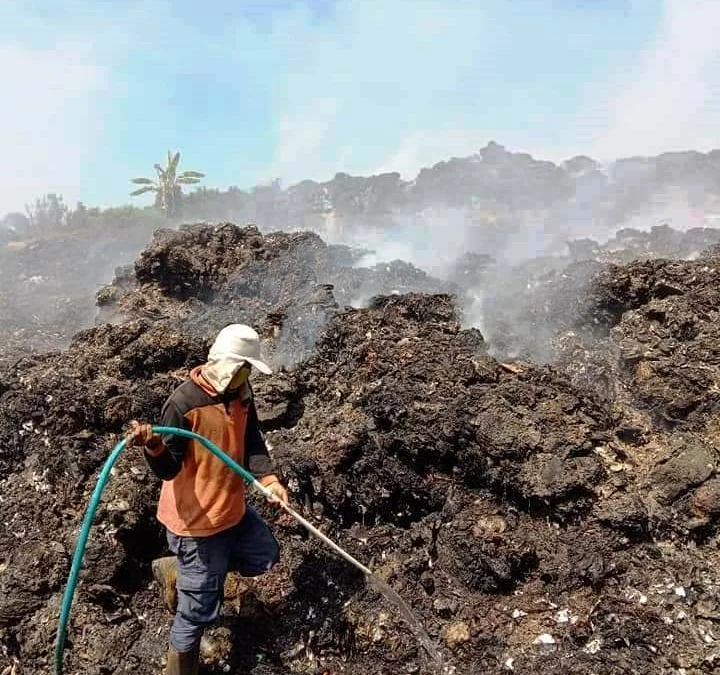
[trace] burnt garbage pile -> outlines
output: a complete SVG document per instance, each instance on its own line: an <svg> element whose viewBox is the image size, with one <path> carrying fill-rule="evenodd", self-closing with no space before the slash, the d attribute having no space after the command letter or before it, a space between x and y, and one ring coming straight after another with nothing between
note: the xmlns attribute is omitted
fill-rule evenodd
<svg viewBox="0 0 720 675"><path fill-rule="evenodd" d="M288 273L276 264L271 275L263 277L262 266L281 250L294 252L280 255L287 262L294 256L293 269L286 286L305 282L297 276L303 270L319 287L304 300L281 308L281 315L273 318L288 325L284 362L289 364L309 354L314 335L325 318L316 316L326 284L332 284L334 300L340 305L364 306L374 294L392 292L453 292L461 296L467 324L482 316L481 324L497 353L517 355L524 353L538 361L552 360L548 350L535 348L549 343L555 326L538 314L543 302L535 301L536 290L544 287L547 274L560 273L569 262L591 260L616 263L662 256L689 258L718 240L718 230L697 228L682 232L665 225L654 227L648 232L625 228L604 245L587 239L569 243L569 257L557 259L541 258L518 265L495 261L485 252L468 252L446 271L446 282L435 279L407 262L395 261L368 266L364 263L374 252L337 245L327 246L313 234L268 235L266 247L258 231L254 232L262 278L272 279L265 295L273 305L281 289L278 280ZM134 264L127 265L147 241L147 229L137 226L115 231L101 230L92 242L69 233L54 239L13 243L0 251L0 362L10 362L26 354L43 353L66 346L74 333L98 320L103 322L114 314L105 310L136 283ZM248 283L245 275L236 290L227 269L215 278L207 265L245 265L230 254L247 238L246 259L252 235L232 235L233 226L215 227L199 224L176 231L162 230L151 253L147 251L138 279L153 279L152 264L167 269L168 278L154 281L175 285L171 292L176 299L182 296L182 287L202 289L188 294L205 305L213 298L220 302L222 291L207 285L225 286L227 301L236 306L236 296L250 293L250 286L268 285L255 280ZM115 268L115 282L103 288L96 298L102 310L97 318L92 296L95 288L106 280ZM173 250L168 260L162 250L164 241ZM528 343L526 335L540 336ZM202 278L209 273L213 280Z"/></svg>
<svg viewBox="0 0 720 675"><path fill-rule="evenodd" d="M623 265L596 261L577 262L534 279L537 283L527 289L521 312L537 335L545 325L555 327L542 344L549 359L578 388L593 391L610 411L618 414L617 434L626 447L613 461L620 476L633 476L632 491L647 491L647 497L638 502L625 494L620 507L645 528L678 529L683 537L691 530L694 537L713 537L714 502L717 491L713 478L716 469L715 442L718 419L719 344L715 329L720 299L718 294L719 252L717 243L687 260L665 259L652 256ZM519 332L516 324L507 323L506 342L528 348L520 355L537 354L538 343L532 340L533 331ZM684 234L695 247L718 236L716 231L691 230ZM675 243L680 235L662 230Z"/></svg>
<svg viewBox="0 0 720 675"><path fill-rule="evenodd" d="M357 267L366 252L343 246L327 246L315 235L269 235L265 240L256 228L236 228L228 223L215 226L200 223L175 230L159 229L154 245L138 261L137 275L132 261L148 241L147 228L140 225L114 230L101 229L93 239L70 232L52 239L10 243L0 249L0 361L6 363L28 354L44 353L66 347L75 332L93 324L97 313L96 302L105 310L139 282L154 281L176 298L182 298L185 287L187 296L207 305L216 291L226 289L234 299L236 294L250 293L253 285L268 285L265 296L272 305L284 291L286 300L290 299L279 280L287 274L286 288L293 288L312 280L318 284L336 283L335 296L340 304L366 300L375 293L396 290L448 290L449 286L431 278L413 266L400 262L367 268ZM252 261L256 260L256 267L247 271L260 274L260 280L244 276L234 290L232 276ZM264 265L280 255L285 263L273 263L270 276L266 275ZM97 288L108 281L114 272L116 278L94 297ZM163 268L165 278L154 279L159 264ZM113 312L101 311L99 321L107 320ZM237 248L244 246L244 253L235 255ZM262 281L273 277L273 282Z"/></svg>
<svg viewBox="0 0 720 675"><path fill-rule="evenodd" d="M526 518L526 530L518 540L502 544L504 532L492 529L507 518L497 507L509 492L522 505L551 495L559 516L573 500L588 508L586 491L603 476L602 466L590 457L583 460L558 453L551 485L539 485L530 468L510 470L516 452L543 464L556 449L552 441L536 450L540 429L525 430L516 420L517 448L499 436L499 429L513 417L512 412L458 405L460 395L476 396L516 377L484 354L482 338L476 331L460 331L451 297L413 295L379 298L372 308L336 316L322 339L317 356L295 375L284 373L257 383L261 411L302 401L302 417L268 434L298 503L304 504L351 552L368 561L409 597L435 637L465 651L466 670L480 653L472 647L473 614L459 598L482 599L511 589L539 568L526 507L506 515L516 525ZM24 365L22 393L12 386L2 400L17 416L5 424L19 424L27 406L45 406L44 415L21 429L19 454L3 467L3 519L10 524L2 550L11 552L3 578L3 615L8 648L23 663L41 673L51 645L54 616L81 508L87 502L88 482L115 437L110 434L126 417L151 415L172 385L172 373L201 358L202 343L169 337L165 329L138 322L90 330L77 338L67 353ZM286 558L275 576L229 594L224 624L212 633L225 662L240 663L261 672L261 664L243 661L260 649L277 668L332 668L349 659L349 668L394 667L409 661L423 668L415 642L390 607L361 585L355 576L290 525L277 525ZM110 642L143 672L152 672L162 653L162 641L144 626L167 623L149 585L147 561L161 550L160 535L151 523L156 488L138 455L127 455L111 483L95 529L75 613L74 635L83 635L82 650L69 649L68 662L79 672L91 672L99 663L118 671L121 662L106 656ZM487 470L475 436L480 415L494 444L491 461L507 467L509 472ZM587 401L578 402L593 418L581 422L601 430L608 425L605 414ZM553 387L554 375L532 374L538 387ZM247 624L259 618L265 631L248 633ZM46 379L50 358L58 379ZM427 390L417 396L417 381L426 382ZM399 415L395 434L388 417ZM570 439L581 430L563 429ZM165 361L168 351L177 356L173 363ZM144 364L131 373L129 362ZM239 595L243 610L233 612ZM468 528L475 533L468 549ZM219 673L223 663L212 661Z"/></svg>
<svg viewBox="0 0 720 675"><path fill-rule="evenodd" d="M525 363L501 363L489 356L479 332L461 329L451 297L413 295L379 298L366 310L346 313L332 324L301 371L304 413L293 429L282 429L271 435L291 474L297 498L320 517L330 518L351 550L375 563L411 602L429 630L467 672L502 672L511 666L531 672L657 672L658 668L712 669L719 663L715 635L720 588L716 568L717 527L720 499L718 469L718 341L714 327L720 305L717 249L710 249L694 261L655 260L602 268L589 282L587 295L575 284L572 319L575 336L586 336L596 372L578 385L578 360L541 368ZM375 598L360 595L349 604L355 616L374 617L373 630L398 658L393 665L409 661L398 634L381 626ZM591 386L602 374L615 394ZM359 624L355 636L369 632Z"/></svg>
<svg viewBox="0 0 720 675"><path fill-rule="evenodd" d="M180 321L183 331L210 335L232 321L256 322L265 336L275 338L273 345L279 365L291 365L309 355L317 336L328 319L344 306L375 294L413 290L436 291L456 290L451 284L434 279L412 265L398 261L368 268L359 266L363 253L344 246L326 245L318 235L309 232L261 234L255 226L238 227L226 222L215 226L200 224L156 232L154 242L141 254L133 269L128 268L98 294L101 321L115 321L131 315L147 316L153 320L166 315Z"/></svg>
<svg viewBox="0 0 720 675"><path fill-rule="evenodd" d="M574 299L565 307L572 306L555 336L557 364L577 378L587 374L585 366L592 364L596 371L584 380L589 386L599 378L616 385L605 398L624 402L645 414L655 427L669 430L690 428L694 430L700 429L713 420L718 408L717 383L720 376L720 343L716 334L716 322L720 299L720 249L712 247L691 261L658 259L634 262L626 265L601 265L586 282L582 294L572 294L568 283L564 297ZM606 371L602 374L596 369L602 367Z"/></svg>
<svg viewBox="0 0 720 675"><path fill-rule="evenodd" d="M290 326L307 345L306 315L323 318L312 327L317 331L339 307L326 280L338 270L344 271L349 294L368 281L367 273L354 283L346 254L337 255L314 235L273 235L263 238L256 229L225 226L184 228L182 232L161 231L131 269L120 270L116 282L101 291L98 298L107 321L77 334L67 350L15 359L0 372L0 480L3 486L1 549L3 640L6 658L22 656L38 673L52 643L51 631L61 582L67 573L77 525L98 470L126 422L133 418L154 419L167 395L193 365L202 362L214 333L229 321L248 321L265 334L272 357L286 350ZM135 597L140 582L148 585L147 561L163 547L153 515L157 487L138 458L128 457L121 463L115 487L111 486L88 555L93 587L103 602L87 608L80 602L78 616L89 610L97 627L107 626L102 613L117 618L119 634L130 629L122 617L147 615L142 595ZM299 412L297 401L284 411L285 394L294 397L293 376L278 374L275 398L262 408L268 426L285 423ZM398 278L377 273L377 284L397 284ZM32 633L37 620L47 627L41 638ZM33 644L40 650L33 658Z"/></svg>
<svg viewBox="0 0 720 675"><path fill-rule="evenodd" d="M618 264L629 263L638 259L660 258L691 259L695 258L704 250L720 242L720 230L716 228L695 227L684 230L678 230L667 224L653 226L646 231L628 227L618 230L613 237L602 244L591 239L581 239L568 242L568 251L571 259L581 261L590 259Z"/></svg>
<svg viewBox="0 0 720 675"><path fill-rule="evenodd" d="M528 359L537 362L554 363L561 359L570 333L580 333L584 341L593 342L606 335L615 315L625 310L622 301L616 306L593 305L597 277L604 274L611 278L622 268L657 260L680 260L697 261L702 254L720 241L720 230L711 228L693 228L683 231L662 224L643 231L630 228L621 229L610 239L603 243L590 239L569 241L567 255L543 256L512 264L495 261L489 264L475 263L475 269L481 271L481 276L456 265L454 276L460 285L476 292L474 297L465 296L468 316L483 328L493 353L501 357ZM462 277L474 280L469 284L463 284Z"/></svg>
<svg viewBox="0 0 720 675"><path fill-rule="evenodd" d="M714 520L717 515L720 490L716 477L718 414L720 410L720 343L716 328L720 299L720 252L715 245L692 261L656 260L637 262L624 266L607 266L593 281L583 302L576 330L559 338L559 365L574 381L604 387L608 404L623 414L619 432L629 443L630 453L625 460L635 464L637 476L644 474L650 498L638 511L646 519L659 521L681 532L690 531L701 541L715 542ZM595 323L595 332L582 330L591 320Z"/></svg>
<svg viewBox="0 0 720 675"><path fill-rule="evenodd" d="M558 369L500 362L489 356L477 330L462 330L451 296L410 295L377 297L368 309L343 312L323 333L315 353L298 372L292 396L301 398L303 413L290 427L277 427L267 435L283 465L295 500L316 516L341 544L373 567L401 592L460 672L507 672L510 666L530 672L614 672L631 668L646 673L681 662L705 667L716 660L707 609L718 602L712 539L718 511L716 482L712 477L718 456L708 440L687 434L670 437L654 426L635 437L626 414L580 388ZM370 590L344 595L342 622L326 622L301 644L316 656L318 672L332 667L340 633L352 636L354 650L347 667L350 673L370 668L399 672L423 668L415 643L388 607ZM266 401L290 400L285 380L278 389L271 378L259 390ZM704 539L699 537L683 508L705 509ZM275 653L286 654L293 631L279 625ZM329 582L322 580L320 599L336 597Z"/></svg>
<svg viewBox="0 0 720 675"><path fill-rule="evenodd" d="M718 656L713 630L720 590L716 572L717 454L711 437L713 410L672 435L659 415L643 415L647 397L631 398L621 409L574 381L565 368L495 360L478 330L464 329L452 294L396 293L397 277L364 309L345 308L340 293L356 294L367 271L355 278L345 255L310 235L261 235L254 229L226 225L159 232L134 265L100 294L106 322L78 334L66 351L28 358L0 369L0 602L0 669L48 673L56 620L77 530L98 470L128 419L153 419L168 393L203 357L215 330L229 321L249 321L263 333L270 356L282 362L300 329L303 312L324 318L312 353L297 366L254 381L258 403L272 451L284 471L293 499L327 533L386 579L408 602L460 675L482 672L603 673L715 667ZM229 578L221 622L208 633L206 671L342 673L429 671L413 637L392 606L294 524L265 511L282 543L284 559L272 574L256 580ZM125 454L108 486L92 535L74 611L66 663L72 673L161 672L168 618L150 578L149 561L163 551L163 536L153 517L158 488L138 452ZM645 293L628 294L625 266L608 269L588 310L622 323L624 315L600 311L617 295L642 304ZM632 394L636 381L617 369ZM696 311L714 312L710 296ZM647 272L650 289L659 275ZM337 267L350 279L343 287Z"/></svg>

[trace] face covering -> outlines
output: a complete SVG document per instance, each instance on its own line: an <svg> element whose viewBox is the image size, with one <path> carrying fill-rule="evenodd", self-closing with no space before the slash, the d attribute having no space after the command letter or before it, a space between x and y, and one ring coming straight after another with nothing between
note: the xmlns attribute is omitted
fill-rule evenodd
<svg viewBox="0 0 720 675"><path fill-rule="evenodd" d="M244 365L241 369L237 371L231 380L227 387L227 390L233 390L237 389L243 385L248 379L251 369L250 365Z"/></svg>

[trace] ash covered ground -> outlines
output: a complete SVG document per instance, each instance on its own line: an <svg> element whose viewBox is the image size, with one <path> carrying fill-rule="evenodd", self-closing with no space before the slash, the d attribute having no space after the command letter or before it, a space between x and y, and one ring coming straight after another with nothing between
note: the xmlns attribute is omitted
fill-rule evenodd
<svg viewBox="0 0 720 675"><path fill-rule="evenodd" d="M720 508L717 435L720 406L720 253L716 231L623 233L603 246L585 243L571 248L572 260L536 261L503 285L504 270L491 259L468 255L443 282L401 262L366 269L355 266L359 254L306 233L262 235L257 229L226 224L159 231L135 262L98 293L97 325L75 334L67 348L44 353L29 342L22 311L3 326L0 390L0 672L49 673L59 604L80 522L99 469L130 418L152 420L174 386L203 358L216 331L228 322L251 322L261 333L277 374L254 380L259 410L273 454L282 469L294 503L340 544L380 574L406 599L457 673L710 673L720 668L720 581L717 524ZM431 673L417 643L394 607L293 522L264 510L283 546L283 561L272 573L258 580L229 579L221 621L206 635L204 673ZM159 486L138 453L128 452L116 466L93 529L74 609L66 658L68 674L161 673L170 619L152 582L150 561L166 549L154 512ZM80 326L62 317L31 329L39 345L44 331L65 338ZM372 292L374 296L363 309L348 305ZM467 327L479 306L481 330ZM8 282L4 307L16 301Z"/></svg>

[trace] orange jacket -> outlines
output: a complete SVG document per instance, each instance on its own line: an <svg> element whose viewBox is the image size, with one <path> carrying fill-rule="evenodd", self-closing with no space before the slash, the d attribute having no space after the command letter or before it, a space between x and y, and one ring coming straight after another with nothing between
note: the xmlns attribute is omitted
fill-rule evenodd
<svg viewBox="0 0 720 675"><path fill-rule="evenodd" d="M158 520L170 531L179 536L209 536L234 526L243 518L245 511L245 485L243 480L220 460L193 439L171 435L163 438L167 450L157 457L146 456L149 465L163 481L157 513ZM277 480L262 436L250 387L246 384L236 392L220 395L203 379L201 366L191 371L191 377L173 392L162 409L161 425L188 429L208 438L239 463L245 466L266 486Z"/></svg>

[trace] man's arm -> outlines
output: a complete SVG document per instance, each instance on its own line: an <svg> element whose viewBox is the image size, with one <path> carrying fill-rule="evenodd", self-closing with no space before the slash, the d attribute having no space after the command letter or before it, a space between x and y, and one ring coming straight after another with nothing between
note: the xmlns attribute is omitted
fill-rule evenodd
<svg viewBox="0 0 720 675"><path fill-rule="evenodd" d="M273 463L269 456L267 448L260 426L254 399L251 399L249 406L248 416L245 435L245 464L247 469L258 479L265 483L271 476L277 480Z"/></svg>
<svg viewBox="0 0 720 675"><path fill-rule="evenodd" d="M269 456L267 448L260 426L254 401L251 399L246 428L245 439L245 445L246 467L262 485L274 495L273 501L279 506L281 502L285 504L289 503L288 493L275 472L272 460Z"/></svg>
<svg viewBox="0 0 720 675"><path fill-rule="evenodd" d="M245 466L261 484L271 493L273 497L268 497L269 501L279 507L283 504L289 504L288 493L275 472L275 468L269 454L260 426L254 399L250 399L245 435Z"/></svg>
<svg viewBox="0 0 720 675"><path fill-rule="evenodd" d="M172 435L154 436L159 440L145 448L144 454L150 468L160 479L168 481L174 479L181 469L188 443L188 438L173 434ZM187 429L189 426L184 416L173 401L169 399L165 404L161 413L161 425Z"/></svg>

